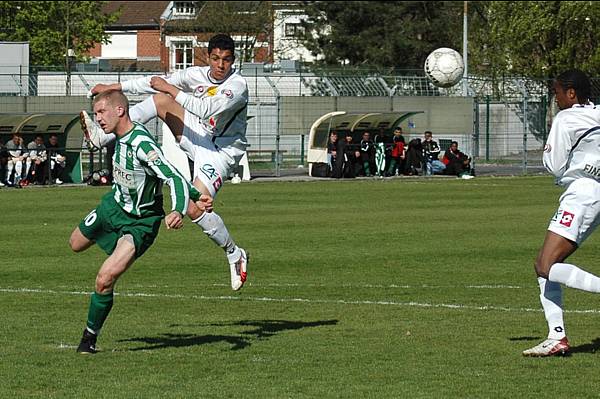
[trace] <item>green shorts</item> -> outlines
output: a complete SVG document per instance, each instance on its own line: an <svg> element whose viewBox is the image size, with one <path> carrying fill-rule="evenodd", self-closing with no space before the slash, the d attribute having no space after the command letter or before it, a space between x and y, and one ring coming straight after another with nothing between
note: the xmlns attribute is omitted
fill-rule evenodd
<svg viewBox="0 0 600 399"><path fill-rule="evenodd" d="M130 234L133 238L136 252L135 257L138 258L152 245L158 233L164 214L160 215L141 217L132 216L125 212L115 201L113 197L114 193L111 191L104 196L99 206L88 214L79 224L79 228L83 235L90 240L95 242L109 255L113 253L119 239L126 234Z"/></svg>

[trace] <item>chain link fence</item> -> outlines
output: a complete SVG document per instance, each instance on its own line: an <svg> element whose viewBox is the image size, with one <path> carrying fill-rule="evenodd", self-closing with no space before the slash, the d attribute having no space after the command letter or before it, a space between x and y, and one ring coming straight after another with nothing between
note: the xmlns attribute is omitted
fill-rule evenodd
<svg viewBox="0 0 600 399"><path fill-rule="evenodd" d="M274 71L261 64L251 68L242 68L242 75L247 79L250 96L247 137L250 144L248 151L251 172L278 176L286 171L306 166L306 156L311 125L318 117L332 110L346 110L369 112L390 112L398 99L430 97L456 99L468 97L473 99L471 131L454 131L452 135L461 141L461 147L472 156L477 164L495 164L516 166L524 173L541 168L541 152L556 110L551 95L549 81L505 77L493 80L470 77L465 94L462 83L447 89L435 87L424 75L416 71L387 73L373 70L314 70ZM89 108L89 100L85 96L94 84L119 82L152 74L147 72L70 72L39 70L33 74L0 74L0 113L42 111L47 112L71 110L74 102ZM411 132L409 120L409 135L422 136L423 131L431 129L425 120ZM160 142L162 135L162 123L157 120L148 125ZM600 96L600 79L593 79L593 98ZM432 105L425 113L440 113L440 105ZM145 96L130 97L133 104L143 100Z"/></svg>

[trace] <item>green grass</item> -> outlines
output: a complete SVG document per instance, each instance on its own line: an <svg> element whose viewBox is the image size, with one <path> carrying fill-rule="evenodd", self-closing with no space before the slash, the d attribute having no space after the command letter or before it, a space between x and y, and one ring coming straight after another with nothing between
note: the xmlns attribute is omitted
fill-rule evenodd
<svg viewBox="0 0 600 399"><path fill-rule="evenodd" d="M97 247L76 255L67 246L72 229L97 203L107 188L82 187L0 190L3 211L0 215L0 382L0 398L449 398L587 397L600 390L598 374L600 339L600 297L565 288L566 324L574 352L569 358L524 359L520 352L544 339L547 327L540 308L533 262L561 192L550 177L478 178L467 181L456 179L414 179L249 183L225 186L215 204L237 242L252 253L249 281L240 292L231 292L225 256L188 219L183 231L162 230L155 244L118 282L114 308L98 341L102 352L88 357L74 353L84 325L95 275L105 256ZM571 259L590 271L600 272L599 237L593 235Z"/></svg>

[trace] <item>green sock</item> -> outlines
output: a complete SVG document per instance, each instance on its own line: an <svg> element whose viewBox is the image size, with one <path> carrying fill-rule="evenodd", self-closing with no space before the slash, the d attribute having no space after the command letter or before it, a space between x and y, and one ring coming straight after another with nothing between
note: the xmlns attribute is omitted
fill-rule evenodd
<svg viewBox="0 0 600 399"><path fill-rule="evenodd" d="M104 323L113 305L113 291L105 294L101 294L94 292L91 297L88 315L87 328L98 334Z"/></svg>

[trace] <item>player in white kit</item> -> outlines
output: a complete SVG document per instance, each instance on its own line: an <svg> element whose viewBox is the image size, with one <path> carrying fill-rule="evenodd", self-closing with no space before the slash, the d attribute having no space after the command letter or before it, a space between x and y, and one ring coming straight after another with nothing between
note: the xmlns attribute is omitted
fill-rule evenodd
<svg viewBox="0 0 600 399"><path fill-rule="evenodd" d="M567 188L560 198L560 203L557 211L550 222L544 243L534 264L540 288L540 299L548 325L549 333L547 339L536 346L522 352L526 356L550 356L567 354L570 348L563 321L562 292L561 285L586 291L600 293L600 278L579 268L573 264L565 263L566 259L584 242L600 223L600 110L589 101L591 88L590 80L583 71L571 70L559 75L553 82L556 102L560 111L554 118L544 151L543 159L545 167L556 177L557 184Z"/></svg>
<svg viewBox="0 0 600 399"><path fill-rule="evenodd" d="M210 39L208 48L209 66L188 68L164 77L155 76L136 79L109 85L98 84L90 91L94 95L113 88L131 94L157 93L131 108L130 113L132 121L144 123L157 116L166 122L182 149L194 164L193 184L201 193L210 195L214 198L224 182L238 164L248 146L246 138L248 90L246 81L233 67L235 48L234 42L228 35L218 34ZM230 265L232 289L239 290L246 280L249 255L234 243L221 217L213 211L193 216L193 220L216 244L224 249ZM88 141L92 147L99 148L114 140L114 135L106 135L86 113L82 111L81 118Z"/></svg>

